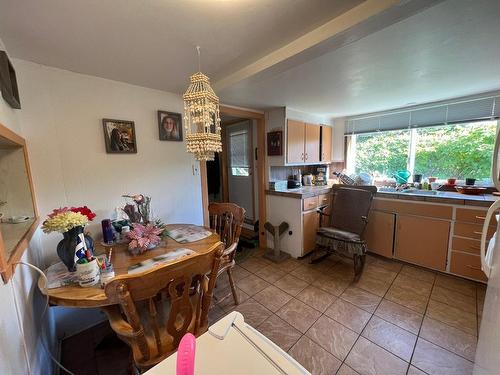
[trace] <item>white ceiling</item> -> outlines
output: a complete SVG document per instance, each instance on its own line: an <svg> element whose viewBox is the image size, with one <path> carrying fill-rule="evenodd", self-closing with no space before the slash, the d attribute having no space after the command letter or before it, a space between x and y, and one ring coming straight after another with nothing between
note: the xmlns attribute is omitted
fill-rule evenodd
<svg viewBox="0 0 500 375"><path fill-rule="evenodd" d="M357 5L364 0L144 0L1 0L0 5L0 36L10 54L15 57L69 70L168 91L181 93L186 89L189 75L198 69L195 46L200 45L202 49L202 70L214 80L263 56Z"/></svg>
<svg viewBox="0 0 500 375"><path fill-rule="evenodd" d="M263 109L268 107L285 106L302 111L335 117L372 112L480 93L500 89L500 0L447 0L408 18L365 37L300 65L285 70L250 78L222 90L219 94L225 103Z"/></svg>

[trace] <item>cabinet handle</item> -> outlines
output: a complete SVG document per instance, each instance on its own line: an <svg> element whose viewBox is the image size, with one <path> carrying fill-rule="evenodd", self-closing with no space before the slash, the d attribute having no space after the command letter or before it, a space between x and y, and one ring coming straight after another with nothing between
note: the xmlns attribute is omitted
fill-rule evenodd
<svg viewBox="0 0 500 375"><path fill-rule="evenodd" d="M304 160L304 153L301 153L301 160Z"/></svg>
<svg viewBox="0 0 500 375"><path fill-rule="evenodd" d="M309 159L308 158L308 154L306 152L305 154L305 160Z"/></svg>
<svg viewBox="0 0 500 375"><path fill-rule="evenodd" d="M467 267L474 270L481 270L481 267L469 265L466 265L466 267Z"/></svg>

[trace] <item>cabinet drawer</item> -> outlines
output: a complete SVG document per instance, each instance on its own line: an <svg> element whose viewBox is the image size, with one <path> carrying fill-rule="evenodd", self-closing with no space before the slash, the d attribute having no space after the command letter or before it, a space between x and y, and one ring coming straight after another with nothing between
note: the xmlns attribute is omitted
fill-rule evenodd
<svg viewBox="0 0 500 375"><path fill-rule="evenodd" d="M479 255L480 251L480 242L479 240L464 238L457 237L453 237L452 240L452 250L457 251L465 252L473 254Z"/></svg>
<svg viewBox="0 0 500 375"><path fill-rule="evenodd" d="M312 209L314 209L318 207L319 197L317 196L313 196L315 197L311 197L303 199L303 210L306 211Z"/></svg>
<svg viewBox="0 0 500 375"><path fill-rule="evenodd" d="M434 218L447 219L452 220L453 206L430 204L423 202L412 202L400 200L386 200L374 199L372 205L372 209L400 214L404 214L429 217Z"/></svg>
<svg viewBox="0 0 500 375"><path fill-rule="evenodd" d="M473 223L483 225L485 216L487 211L482 210L472 209L456 208L456 221ZM494 216L489 224L494 226L497 224L496 220Z"/></svg>
<svg viewBox="0 0 500 375"><path fill-rule="evenodd" d="M330 194L323 194L318 196L319 200L318 204L320 205L318 206L322 206L330 204Z"/></svg>
<svg viewBox="0 0 500 375"><path fill-rule="evenodd" d="M484 226L477 224L465 223L459 222L455 222L454 227L454 235L459 236L475 239L479 240L481 237L482 227ZM488 229L488 239L492 237L495 231L495 227L490 226Z"/></svg>
<svg viewBox="0 0 500 375"><path fill-rule="evenodd" d="M451 252L451 258L450 271L455 274L463 276L477 280L487 281L486 275L482 272L481 267L480 258L478 255L468 254L463 253Z"/></svg>

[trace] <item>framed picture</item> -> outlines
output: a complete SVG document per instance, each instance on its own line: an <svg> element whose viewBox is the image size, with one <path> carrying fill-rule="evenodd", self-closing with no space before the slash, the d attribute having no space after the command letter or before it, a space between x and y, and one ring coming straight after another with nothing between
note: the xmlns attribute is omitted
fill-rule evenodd
<svg viewBox="0 0 500 375"><path fill-rule="evenodd" d="M275 131L267 133L267 155L270 156L281 156L282 154L282 131Z"/></svg>
<svg viewBox="0 0 500 375"><path fill-rule="evenodd" d="M107 153L137 153L137 147L135 129L135 125L133 121L118 120L110 119L103 119L103 125L106 150Z"/></svg>
<svg viewBox="0 0 500 375"><path fill-rule="evenodd" d="M183 141L182 132L182 116L180 113L176 113L158 110L159 139L163 141Z"/></svg>

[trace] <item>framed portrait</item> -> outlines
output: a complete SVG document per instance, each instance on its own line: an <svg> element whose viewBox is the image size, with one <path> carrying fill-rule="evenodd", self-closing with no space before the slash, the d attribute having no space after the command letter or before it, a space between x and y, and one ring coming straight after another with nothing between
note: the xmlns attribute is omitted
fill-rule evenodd
<svg viewBox="0 0 500 375"><path fill-rule="evenodd" d="M126 154L133 153L137 153L137 147L135 129L135 125L133 121L118 120L110 119L102 119L103 125L106 150L107 153L121 153Z"/></svg>
<svg viewBox="0 0 500 375"><path fill-rule="evenodd" d="M159 139L163 141L183 141L182 130L182 116L180 113L176 113L158 110Z"/></svg>

